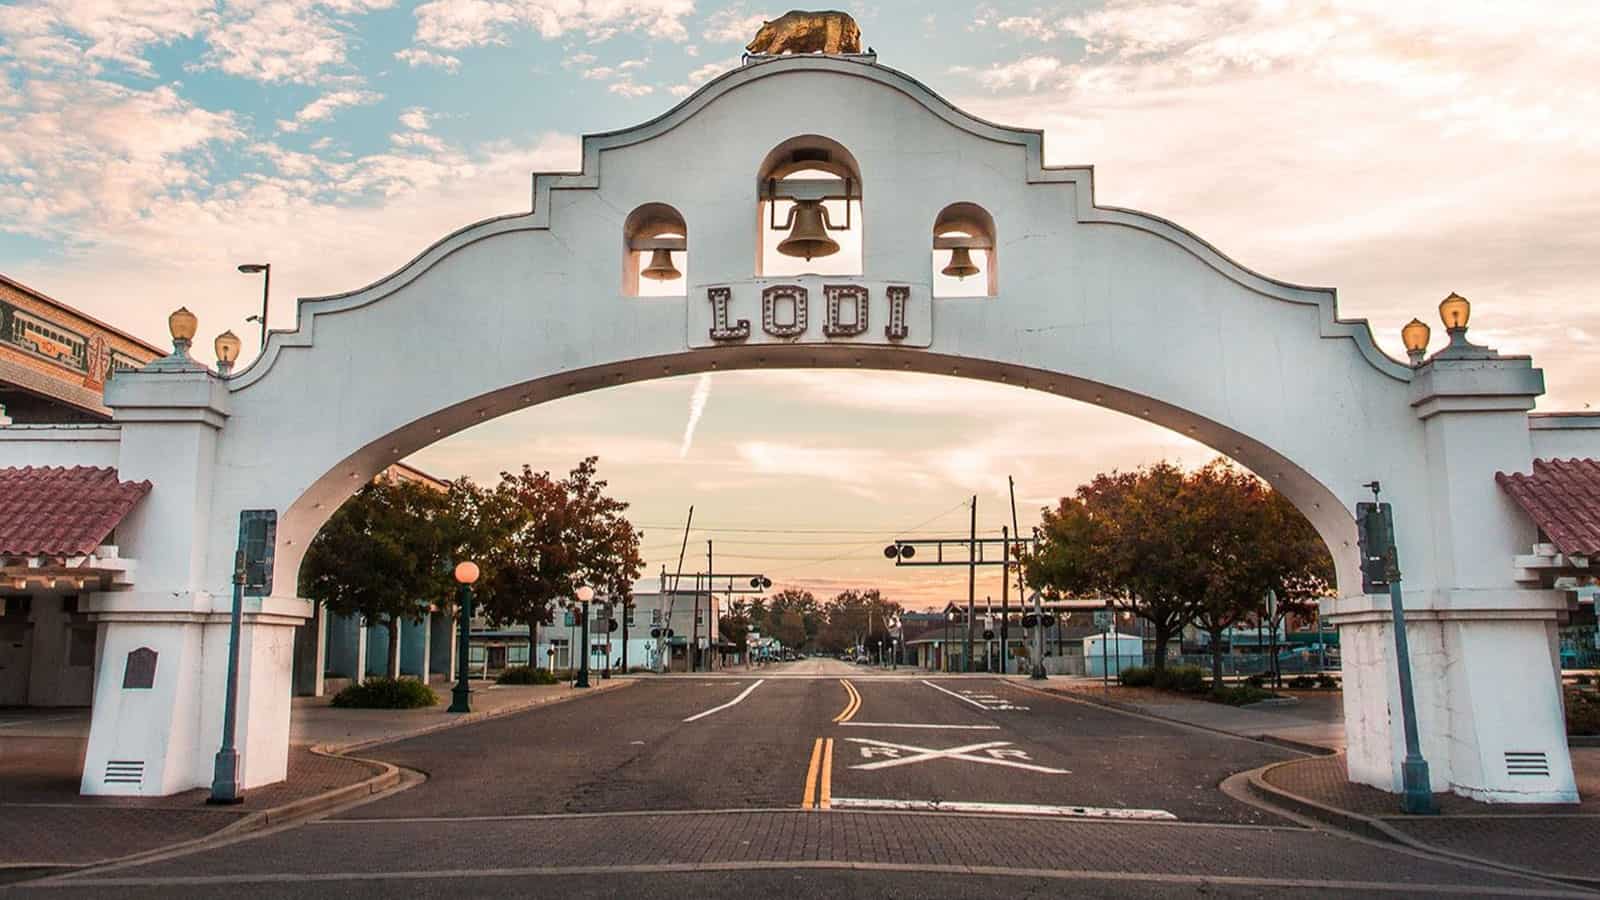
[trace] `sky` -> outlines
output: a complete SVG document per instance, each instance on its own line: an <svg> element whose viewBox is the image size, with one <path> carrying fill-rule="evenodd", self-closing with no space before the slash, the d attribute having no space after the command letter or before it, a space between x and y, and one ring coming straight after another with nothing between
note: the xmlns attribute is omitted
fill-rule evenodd
<svg viewBox="0 0 1600 900"><path fill-rule="evenodd" d="M732 65L761 22L788 8L722 0L259 0L16 0L0 7L0 272L161 345L167 312L182 303L200 315L202 338L231 327L253 348L260 282L234 271L239 262L273 263L273 328L294 327L293 298L349 291L394 270L441 236L479 218L527 209L531 172L577 168L579 134L626 127L653 118ZM1474 301L1473 340L1534 357L1547 376L1541 409L1581 409L1600 400L1600 293L1600 80L1600 5L1591 2L1117 1L1102 3L845 3L878 56L983 119L1044 130L1047 164L1095 164L1098 201L1176 220L1250 268L1290 282L1337 287L1342 317L1370 319L1379 343L1398 358L1400 326L1415 315L1437 327L1436 303L1453 290ZM685 572L699 567L711 538L718 571L750 571L821 593L873 585L912 608L966 596L963 569L895 569L880 552L889 537L964 535L974 494L980 530L991 535L1011 519L1006 476L1014 476L1020 525L1094 473L1168 459L1195 466L1214 455L1204 446L1114 413L1001 385L896 372L737 372L661 380L571 397L486 423L418 453L410 461L440 476L488 479L522 464L562 472L590 453L643 530L649 572L676 565L687 507L696 507ZM984 570L976 594L1000 600L997 570Z"/></svg>

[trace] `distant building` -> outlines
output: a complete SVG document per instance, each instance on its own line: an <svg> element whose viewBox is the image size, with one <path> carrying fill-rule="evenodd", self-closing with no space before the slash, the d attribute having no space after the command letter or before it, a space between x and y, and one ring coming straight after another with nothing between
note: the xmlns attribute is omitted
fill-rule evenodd
<svg viewBox="0 0 1600 900"><path fill-rule="evenodd" d="M165 355L164 351L0 273L0 424L66 424L110 421L112 412L103 403L104 384L116 371L135 369Z"/></svg>

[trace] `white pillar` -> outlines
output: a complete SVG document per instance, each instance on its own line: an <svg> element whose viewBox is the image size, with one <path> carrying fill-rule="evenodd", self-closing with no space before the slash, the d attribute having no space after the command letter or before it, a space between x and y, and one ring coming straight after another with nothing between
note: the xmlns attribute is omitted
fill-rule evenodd
<svg viewBox="0 0 1600 900"><path fill-rule="evenodd" d="M121 372L107 386L107 401L121 430L118 469L121 480L151 480L154 489L117 529L122 554L140 561L133 591L94 594L89 606L102 628L100 665L96 677L91 727L80 787L85 794L164 795L210 785L221 738L232 598L231 571L207 573L205 564L211 540L227 542L225 557L231 559L238 532L209 534L217 442L229 414L226 383L185 356L173 355L137 372ZM240 642L236 741L245 789L284 779L286 772L295 626L309 616L309 605L293 598L264 597L245 601ZM154 653L153 671L142 665Z"/></svg>
<svg viewBox="0 0 1600 900"><path fill-rule="evenodd" d="M1530 472L1532 453L1527 412L1543 389L1542 373L1525 357L1507 357L1466 343L1463 335L1421 367L1412 383L1412 404L1425 429L1427 491L1406 491L1412 497L1427 497L1427 535L1404 538L1401 547L1431 548L1431 559L1400 559L1421 746L1434 788L1492 802L1577 802L1577 792L1567 745L1559 675L1556 628L1566 600L1559 592L1525 589L1514 582L1514 557L1532 545L1536 529L1496 484L1495 472ZM1348 596L1331 605L1329 620L1340 626L1350 778L1355 781L1399 792L1404 743L1388 596ZM1405 580L1406 570L1432 571L1432 579Z"/></svg>

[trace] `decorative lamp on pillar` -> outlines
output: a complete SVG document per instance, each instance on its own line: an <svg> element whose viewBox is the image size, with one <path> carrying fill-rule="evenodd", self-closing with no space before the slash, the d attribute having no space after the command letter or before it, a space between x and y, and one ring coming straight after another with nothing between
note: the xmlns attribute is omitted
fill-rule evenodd
<svg viewBox="0 0 1600 900"><path fill-rule="evenodd" d="M575 598L580 607L579 613L581 622L581 664L573 685L574 688L589 688L589 659L591 651L589 633L590 604L594 597L594 589L586 584L576 588Z"/></svg>
<svg viewBox="0 0 1600 900"><path fill-rule="evenodd" d="M1455 336L1458 332L1464 334L1467 329L1470 318L1471 308L1470 302L1465 298L1453 292L1440 303L1439 312L1448 333Z"/></svg>
<svg viewBox="0 0 1600 900"><path fill-rule="evenodd" d="M198 321L196 316L185 307L181 307L169 315L168 324L174 347L174 356L187 357L189 348L197 331Z"/></svg>
<svg viewBox="0 0 1600 900"><path fill-rule="evenodd" d="M1401 329L1402 339L1409 358L1413 366L1421 365L1425 357L1431 334L1431 328L1419 319L1414 318Z"/></svg>
<svg viewBox="0 0 1600 900"><path fill-rule="evenodd" d="M229 375L241 349L242 342L230 329L217 336L214 342L218 374L225 376Z"/></svg>

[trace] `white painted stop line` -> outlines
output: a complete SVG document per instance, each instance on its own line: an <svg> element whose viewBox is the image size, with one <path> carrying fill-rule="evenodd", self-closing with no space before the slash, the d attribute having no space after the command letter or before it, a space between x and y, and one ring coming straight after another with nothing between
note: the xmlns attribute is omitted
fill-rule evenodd
<svg viewBox="0 0 1600 900"><path fill-rule="evenodd" d="M975 802L832 797L831 809L864 809L924 812L945 812L1028 816L1058 818L1088 818L1126 820L1178 820L1174 814L1161 809L1142 809Z"/></svg>
<svg viewBox="0 0 1600 900"><path fill-rule="evenodd" d="M728 702L684 719L683 722L687 723L695 721L731 707L741 702L763 683L765 679L758 680L732 700Z"/></svg>

